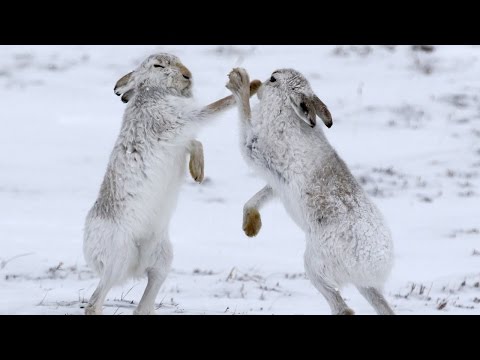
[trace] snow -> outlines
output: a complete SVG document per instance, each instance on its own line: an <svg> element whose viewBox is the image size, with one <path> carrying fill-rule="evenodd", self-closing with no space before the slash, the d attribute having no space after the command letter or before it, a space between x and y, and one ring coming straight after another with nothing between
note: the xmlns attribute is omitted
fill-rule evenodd
<svg viewBox="0 0 480 360"><path fill-rule="evenodd" d="M293 67L307 76L318 96L327 104L334 118L334 126L324 132L383 213L395 239L396 264L384 292L397 314L480 314L480 225L479 221L480 171L480 46L436 46L433 52L415 51L409 46L0 46L0 127L0 171L0 314L83 314L83 307L98 283L94 274L86 267L82 252L83 219L96 198L125 106L113 92L114 83L152 52L171 52L180 57L193 73L196 100L206 104L230 93L224 86L231 67L244 66L253 78L266 79L276 68ZM247 238L241 229L243 204L265 184L245 164L239 152L237 111L232 109L200 132L198 139L204 143L207 180L200 186L187 176L170 230L175 253L172 270L157 297L158 314L330 314L327 303L305 276L303 265L304 237L277 200L262 210L263 227L257 238ZM110 291L104 310L104 314L131 314L145 287L147 281L132 281ZM359 314L374 314L373 310L352 286L341 291L348 304Z"/></svg>

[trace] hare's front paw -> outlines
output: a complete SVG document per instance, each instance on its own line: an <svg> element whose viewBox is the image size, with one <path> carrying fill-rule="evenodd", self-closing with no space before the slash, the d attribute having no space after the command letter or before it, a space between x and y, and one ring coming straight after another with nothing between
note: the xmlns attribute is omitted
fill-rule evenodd
<svg viewBox="0 0 480 360"><path fill-rule="evenodd" d="M196 182L201 183L204 179L204 160L203 153L193 153L190 158L189 167L190 173L192 177Z"/></svg>
<svg viewBox="0 0 480 360"><path fill-rule="evenodd" d="M239 93L246 92L249 96L250 90L250 83L248 74L245 69L241 68L234 68L229 74L229 81L226 85L227 88L234 93Z"/></svg>
<svg viewBox="0 0 480 360"><path fill-rule="evenodd" d="M249 208L244 211L243 225L243 229L246 235L250 237L252 237L256 236L259 232L262 225L261 220L260 214L258 210L254 208Z"/></svg>

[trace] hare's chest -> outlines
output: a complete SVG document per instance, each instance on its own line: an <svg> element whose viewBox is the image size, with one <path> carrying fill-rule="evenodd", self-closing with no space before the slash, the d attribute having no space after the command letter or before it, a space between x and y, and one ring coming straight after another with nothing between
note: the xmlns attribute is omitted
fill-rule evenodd
<svg viewBox="0 0 480 360"><path fill-rule="evenodd" d="M267 163L271 161L272 155L272 149L268 142L268 139L265 138L262 133L252 131L246 136L244 146L245 153L248 159L255 164L259 166L264 167Z"/></svg>
<svg viewBox="0 0 480 360"><path fill-rule="evenodd" d="M254 131L258 129L254 129L245 137L244 151L247 159L263 172L265 172L272 176L277 180L283 182L287 182L286 171L288 167L288 148L283 145L282 134L276 133L274 132Z"/></svg>

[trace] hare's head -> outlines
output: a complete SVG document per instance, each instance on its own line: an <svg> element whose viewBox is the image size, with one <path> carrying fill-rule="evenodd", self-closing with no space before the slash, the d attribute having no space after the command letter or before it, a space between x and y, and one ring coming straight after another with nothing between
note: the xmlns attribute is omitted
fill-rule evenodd
<svg viewBox="0 0 480 360"><path fill-rule="evenodd" d="M273 72L270 78L264 82L258 91L258 97L263 102L285 103L287 106L291 106L299 118L313 128L316 124L316 115L321 119L329 129L332 125L332 118L330 113L326 106L315 94L311 88L309 82L302 74L295 70L291 69L280 69Z"/></svg>
<svg viewBox="0 0 480 360"><path fill-rule="evenodd" d="M191 73L181 62L179 58L173 55L165 53L161 53L150 56L138 66L135 70L119 79L115 86L114 90L117 95L122 95L122 101L127 102L138 89L142 87L154 87L163 89L170 94L187 97L191 97L192 79Z"/></svg>

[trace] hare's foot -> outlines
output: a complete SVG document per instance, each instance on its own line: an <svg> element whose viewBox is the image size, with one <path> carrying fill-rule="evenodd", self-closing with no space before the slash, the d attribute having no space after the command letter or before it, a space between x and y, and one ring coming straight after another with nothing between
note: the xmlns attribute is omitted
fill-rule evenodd
<svg viewBox="0 0 480 360"><path fill-rule="evenodd" d="M330 278L325 276L325 271L324 266L321 261L318 261L315 251L312 247L311 243L307 242L307 247L304 258L305 262L305 268L307 276L320 293L322 294L330 307L332 315L354 315L354 311L348 306L341 295L337 284Z"/></svg>
<svg viewBox="0 0 480 360"><path fill-rule="evenodd" d="M85 308L85 315L102 315L103 306L106 296L109 291L114 283L116 283L118 279L114 276L106 276L104 275L99 282L99 284L90 298L86 307ZM116 267L114 263L111 267L115 269ZM120 273L115 271L111 273L117 274Z"/></svg>
<svg viewBox="0 0 480 360"><path fill-rule="evenodd" d="M156 310L155 312L154 308L146 309L139 309L138 307L133 311L133 315L157 315Z"/></svg>
<svg viewBox="0 0 480 360"><path fill-rule="evenodd" d="M97 307L94 305L88 304L85 308L85 315L102 315L102 309Z"/></svg>
<svg viewBox="0 0 480 360"><path fill-rule="evenodd" d="M160 233L155 241L158 247L153 249L153 253L157 254L157 259L151 268L147 272L148 279L147 286L137 307L134 311L132 315L156 315L155 308L155 300L161 286L164 282L169 272L173 256L172 246L167 235Z"/></svg>
<svg viewBox="0 0 480 360"><path fill-rule="evenodd" d="M372 287L357 287L359 291L372 306L379 315L395 315L394 311L393 311L380 290Z"/></svg>
<svg viewBox="0 0 480 360"><path fill-rule="evenodd" d="M345 308L343 309L336 314L337 315L355 315L355 312L350 308Z"/></svg>
<svg viewBox="0 0 480 360"><path fill-rule="evenodd" d="M262 223L260 214L258 210L254 208L250 208L245 210L244 214L243 223L243 229L246 235L250 237L252 237L256 236L259 232L261 228Z"/></svg>

